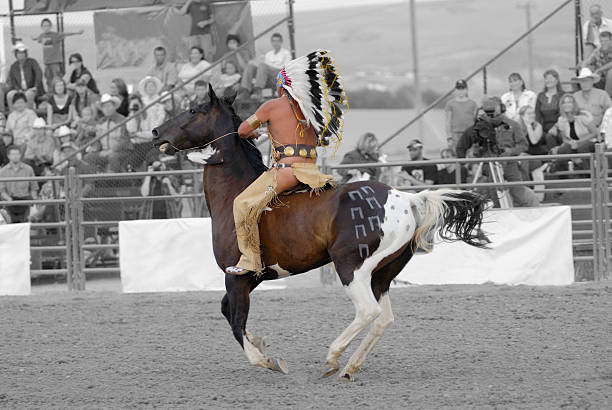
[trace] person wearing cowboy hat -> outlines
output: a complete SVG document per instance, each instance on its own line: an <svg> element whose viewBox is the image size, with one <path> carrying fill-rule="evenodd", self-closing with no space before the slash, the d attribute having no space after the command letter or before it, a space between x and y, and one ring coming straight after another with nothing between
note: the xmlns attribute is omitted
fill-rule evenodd
<svg viewBox="0 0 612 410"><path fill-rule="evenodd" d="M23 161L32 167L36 176L42 175L45 168L53 164L54 156L57 146L57 142L53 136L48 134L45 119L38 117L35 120L32 126L33 134L27 143Z"/></svg>
<svg viewBox="0 0 612 410"><path fill-rule="evenodd" d="M24 43L18 41L13 48L16 61L10 66L7 79L7 99L10 111L12 108L12 102L14 94L18 92L22 92L26 94L28 106L34 108L35 99L44 94L43 75L40 66L35 59L28 57L28 50Z"/></svg>
<svg viewBox="0 0 612 410"><path fill-rule="evenodd" d="M108 169L112 172L122 172L126 171L126 160L129 154L132 149L132 145L128 137L125 125L119 127L110 132L108 132L120 123L124 121L125 117L116 111L122 101L118 97L107 94L101 96L100 105L103 115L98 121L96 132L98 136L102 136L101 143L102 149L99 154L103 158L107 160Z"/></svg>
<svg viewBox="0 0 612 410"><path fill-rule="evenodd" d="M612 101L609 94L602 90L592 87L599 80L599 76L591 71L592 70L584 66L580 71L578 76L572 78L572 82L577 82L580 86L580 90L574 93L574 97L579 108L590 112L593 116L593 121L592 123L595 127L599 127L602 121L603 115L608 108L612 106Z"/></svg>
<svg viewBox="0 0 612 410"><path fill-rule="evenodd" d="M66 142L71 142L74 135L75 134L73 130L72 130L67 126L65 125L61 125L55 132L55 136L59 141L60 145Z"/></svg>

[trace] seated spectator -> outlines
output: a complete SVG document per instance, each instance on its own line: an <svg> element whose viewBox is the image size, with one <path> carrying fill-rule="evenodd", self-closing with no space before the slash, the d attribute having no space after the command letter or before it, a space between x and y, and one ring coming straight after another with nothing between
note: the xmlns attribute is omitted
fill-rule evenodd
<svg viewBox="0 0 612 410"><path fill-rule="evenodd" d="M87 88L90 92L96 95L100 94L97 84L91 73L83 64L83 59L80 53L75 53L69 56L69 64L74 68L70 75L69 80L68 89L73 90L77 88L79 80L82 80Z"/></svg>
<svg viewBox="0 0 612 410"><path fill-rule="evenodd" d="M607 109L604 115L600 129L600 134L608 149L612 149L612 107Z"/></svg>
<svg viewBox="0 0 612 410"><path fill-rule="evenodd" d="M57 128L54 133L51 128L47 128L47 133L50 137L54 137L60 146L63 144L68 142L71 143L75 140L75 131L71 129L68 126L64 125Z"/></svg>
<svg viewBox="0 0 612 410"><path fill-rule="evenodd" d="M465 183L467 179L467 170L463 165L459 165L459 181L457 181L457 164L451 163L443 164L437 172L436 179L436 184L450 184ZM442 149L440 154L442 159L447 159L456 158L455 152L451 148Z"/></svg>
<svg viewBox="0 0 612 410"><path fill-rule="evenodd" d="M501 96L501 100L506 108L505 115L512 120L517 121L519 120L519 115L518 113L521 107L527 105L535 108L537 97L536 93L527 89L524 81L521 75L517 73L511 73L508 78L510 91Z"/></svg>
<svg viewBox="0 0 612 410"><path fill-rule="evenodd" d="M44 74L46 80L46 84L49 91L53 90L53 80L57 77L62 78L65 73L63 69L64 58L62 54L62 46L64 38L70 36L83 34L83 30L76 32L58 32L52 31L52 21L48 18L44 18L41 22L42 33L31 39L38 42L43 45L43 63L45 67Z"/></svg>
<svg viewBox="0 0 612 410"><path fill-rule="evenodd" d="M44 87L42 81L42 72L38 63L35 59L28 57L27 47L22 43L17 43L14 47L14 52L16 60L10 67L7 79L7 101L9 106L9 110L12 110L12 101L16 93L23 93L26 97L27 104L29 108L34 108L36 99L44 94Z"/></svg>
<svg viewBox="0 0 612 410"><path fill-rule="evenodd" d="M53 163L53 157L58 145L56 139L51 135L47 134L47 129L45 121L43 118L36 118L33 124L33 134L27 144L23 158L24 162L32 167L36 176L41 176L45 168L51 166Z"/></svg>
<svg viewBox="0 0 612 410"><path fill-rule="evenodd" d="M610 95L612 95L612 33L608 31L605 31L600 34L601 45L590 54L580 65L580 67L589 67L593 72L593 74L600 76L600 81L593 85L597 88L603 89Z"/></svg>
<svg viewBox="0 0 612 410"><path fill-rule="evenodd" d="M372 132L367 132L358 139L355 149L345 154L340 164L351 164L374 163L379 162L378 140ZM378 180L380 173L380 168L356 168L354 169L340 169L336 171L342 176L342 183L366 180Z"/></svg>
<svg viewBox="0 0 612 410"><path fill-rule="evenodd" d="M240 82L241 76L237 71L236 64L232 61L227 61L224 66L224 70L220 76L218 81L215 86L215 91L220 95L234 95L237 93Z"/></svg>
<svg viewBox="0 0 612 410"><path fill-rule="evenodd" d="M197 80L194 85L194 92L193 96L189 98L189 105L186 109L194 107L209 100L208 93L208 83L202 80Z"/></svg>
<svg viewBox="0 0 612 410"><path fill-rule="evenodd" d="M609 94L604 91L593 87L594 83L598 81L599 77L593 74L589 68L582 68L578 76L571 80L579 83L581 89L573 94L579 108L582 110L588 111L592 115L594 127L599 127L601 123L604 113L608 108L612 106L612 101Z"/></svg>
<svg viewBox="0 0 612 410"><path fill-rule="evenodd" d="M0 167L1 167L9 163L8 156L8 147L13 146L13 141L12 134L8 131L2 131L0 134Z"/></svg>
<svg viewBox="0 0 612 410"><path fill-rule="evenodd" d="M180 111L180 105L172 93L166 92L162 92L160 103L163 105L166 116L166 118L174 118Z"/></svg>
<svg viewBox="0 0 612 410"><path fill-rule="evenodd" d="M458 80L455 86L454 97L448 101L445 107L446 121L447 143L449 148L454 149L458 140L465 130L474 124L475 118L478 108L477 103L468 97L468 86L466 80Z"/></svg>
<svg viewBox="0 0 612 410"><path fill-rule="evenodd" d="M127 170L127 160L132 149L132 145L128 136L125 126L121 126L115 130L116 126L124 121L125 117L117 112L117 108L119 108L121 103L120 98L108 94L104 94L101 99L100 103L103 116L98 121L96 133L98 137L107 135L100 140L102 149L99 153L99 156L107 160L108 169L112 172L123 172ZM109 133L110 129L115 129ZM86 161L91 162L87 158Z"/></svg>
<svg viewBox="0 0 612 410"><path fill-rule="evenodd" d="M37 116L33 110L27 107L26 96L24 93L14 93L12 100L12 110L7 119L7 129L12 133L15 145L23 149L28 141L32 133L32 126Z"/></svg>
<svg viewBox="0 0 612 410"><path fill-rule="evenodd" d="M162 90L170 90L177 84L178 76L176 65L174 63L167 60L167 53L165 47L159 46L154 49L154 58L155 62L146 75L158 78L162 84Z"/></svg>
<svg viewBox="0 0 612 410"><path fill-rule="evenodd" d="M406 174L401 175L405 178L407 183L414 186L423 185L433 185L437 180L437 167L431 163L426 165L406 165L402 167L402 171ZM423 161L428 159L423 156L424 145L419 139L413 139L407 146L411 162L412 161Z"/></svg>
<svg viewBox="0 0 612 410"><path fill-rule="evenodd" d="M559 115L559 100L563 94L563 90L561 85L559 73L556 70L550 69L545 71L543 75L545 85L544 90L539 93L537 97L535 109L536 121L541 124L543 133L545 134L554 126L558 119Z"/></svg>
<svg viewBox="0 0 612 410"><path fill-rule="evenodd" d="M153 76L147 76L140 81L138 85L138 90L143 104L142 108L147 105L158 99L163 89L163 83L157 77ZM153 111L162 109L161 104L156 104L147 110L147 113L151 113ZM159 117L159 126L163 120L163 113ZM130 104L130 110L132 107Z"/></svg>
<svg viewBox="0 0 612 410"><path fill-rule="evenodd" d="M57 155L56 156L57 160L56 164L58 164L55 169L58 174L62 175L66 175L70 167L74 167L77 174L81 175L86 174L92 174L96 173L96 169L85 161L81 159L79 154L74 155L78 148L73 144L65 141L61 146ZM90 196L90 195L94 188L93 184L90 182L86 182L83 187L81 192L84 197Z"/></svg>
<svg viewBox="0 0 612 410"><path fill-rule="evenodd" d="M74 121L78 121L83 114L83 110L86 108L91 108L95 107L99 101L99 95L91 91L88 87L85 79L81 78L82 79L77 80L75 86L75 92L74 92L71 104L72 113L71 116ZM94 116L96 111L94 109Z"/></svg>
<svg viewBox="0 0 612 410"><path fill-rule="evenodd" d="M36 181L28 181L0 182L0 199L4 201L15 201L36 199L38 188ZM0 178L31 177L35 176L32 168L21 161L21 150L15 146L10 146L8 150L9 163L0 169ZM19 205L17 206L7 206L4 208L8 211L12 223L26 222L28 221L30 205Z"/></svg>
<svg viewBox="0 0 612 410"><path fill-rule="evenodd" d="M53 91L47 101L47 121L49 126L53 128L58 128L59 126L71 123L73 119L72 117L73 111L71 108L73 97L67 90L65 81L60 78L56 78L53 83Z"/></svg>
<svg viewBox="0 0 612 410"><path fill-rule="evenodd" d="M523 106L519 111L519 125L523 133L527 136L528 148L526 153L530 155L546 155L549 150L546 139L543 133L543 128L541 124L537 122L534 108L527 106Z"/></svg>
<svg viewBox="0 0 612 410"><path fill-rule="evenodd" d="M116 108L116 112L125 117L129 116L129 100L128 102L129 95L126 83L120 78L116 78L111 81L110 89L109 90L110 96L118 98L120 104Z"/></svg>
<svg viewBox="0 0 612 410"><path fill-rule="evenodd" d="M81 116L75 121L75 142L77 146L81 146L85 144L95 137L96 131L97 122L94 115L96 113L92 107L84 107L81 112Z"/></svg>
<svg viewBox="0 0 612 410"><path fill-rule="evenodd" d="M163 219L176 218L179 216L178 201L166 199L164 200L148 200L143 203L140 214L140 219ZM154 176L147 175L144 179L141 189L141 193L143 197L148 197L173 195L177 195L177 191L170 177L166 175ZM165 171L167 166L162 162L156 159L147 169L148 172L161 171Z"/></svg>
<svg viewBox="0 0 612 410"><path fill-rule="evenodd" d="M204 59L204 52L202 48L195 46L191 48L189 61L182 66L178 74L179 80L184 83L204 70L210 67L210 63ZM208 83L211 81L212 75L213 73L209 70L201 75L200 78ZM185 86L185 90L191 95L194 91L194 83L193 81Z"/></svg>
<svg viewBox="0 0 612 410"><path fill-rule="evenodd" d="M574 95L566 94L561 98L560 105L560 116L557 123L549 132L549 134L556 137L550 144L554 147L550 150L552 154L564 154L593 152L595 140L599 131L594 125L591 114L587 111L580 108Z"/></svg>
<svg viewBox="0 0 612 410"><path fill-rule="evenodd" d="M603 17L603 12L601 6L597 4L595 4L589 7L590 19L585 22L583 26L583 42L585 45L585 55L589 55L593 50L601 45L600 40L600 33L606 31L612 32L612 20Z"/></svg>
<svg viewBox="0 0 612 410"><path fill-rule="evenodd" d="M236 34L228 34L226 38L226 43L227 51L224 57L225 58L222 69L225 71L225 65L229 62L233 63L237 73L241 75L244 71L248 63L248 59L245 59L241 52L239 52L230 57L225 57L226 55L239 48L241 44L241 38ZM245 53L246 56L246 50Z"/></svg>
<svg viewBox="0 0 612 410"><path fill-rule="evenodd" d="M132 155L129 161L133 169L139 168L145 162L150 163L152 155L158 155L158 151L151 142L153 138L152 129L162 124L165 119L165 111L162 104L157 103L144 112L137 114L143 107L143 103L136 94L130 97L130 112L132 113L126 127L129 137L134 147ZM142 88L153 87L150 85L142 85L141 81ZM158 81L161 87L161 82L155 77L150 77Z"/></svg>
<svg viewBox="0 0 612 410"><path fill-rule="evenodd" d="M243 74L241 87L248 94L254 91L252 98L261 99L261 90L267 87L276 88L276 80L279 72L284 65L291 60L291 55L290 51L282 47L283 39L282 35L278 33L274 33L271 37L271 44L273 49L265 54L263 61L257 62L253 60L249 62ZM253 89L253 78L255 78L255 85Z"/></svg>

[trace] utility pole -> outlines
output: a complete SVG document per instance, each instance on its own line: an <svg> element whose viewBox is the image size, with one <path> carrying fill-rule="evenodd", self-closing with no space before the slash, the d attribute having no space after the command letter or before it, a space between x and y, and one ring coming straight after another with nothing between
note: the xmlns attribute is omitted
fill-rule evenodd
<svg viewBox="0 0 612 410"><path fill-rule="evenodd" d="M413 70L414 88L415 94L414 103L417 114L422 110L422 99L418 58L418 51L417 32L416 23L415 0L410 0L410 14L411 36L412 47L413 65ZM423 127L422 120L418 120L418 137L422 139Z"/></svg>
<svg viewBox="0 0 612 410"><path fill-rule="evenodd" d="M527 37L528 59L528 65L529 69L528 76L529 81L528 85L532 90L534 87L534 77L533 54L533 38L531 33ZM532 29L531 10L536 7L532 2L532 0L528 0L524 3L516 5L520 9L524 9L525 11L527 29L528 31Z"/></svg>

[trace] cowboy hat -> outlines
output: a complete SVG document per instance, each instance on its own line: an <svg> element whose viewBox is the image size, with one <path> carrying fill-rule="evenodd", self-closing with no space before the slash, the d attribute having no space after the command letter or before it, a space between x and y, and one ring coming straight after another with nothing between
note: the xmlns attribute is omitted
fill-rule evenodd
<svg viewBox="0 0 612 410"><path fill-rule="evenodd" d="M147 83L152 82L155 84L156 88L156 94L160 93L163 87L163 85L162 81L158 78L154 76L146 76L140 81L138 85L138 89L142 97L148 94L145 91L145 90Z"/></svg>
<svg viewBox="0 0 612 410"><path fill-rule="evenodd" d="M43 118L39 117L37 117L34 121L32 125L32 128L37 129L41 129L46 127L46 122Z"/></svg>
<svg viewBox="0 0 612 410"><path fill-rule="evenodd" d="M601 79L599 75L594 73L588 67L584 67L580 69L579 74L577 77L573 77L571 81L578 81L586 79L591 79L595 82L597 82Z"/></svg>
<svg viewBox="0 0 612 410"><path fill-rule="evenodd" d="M63 137L68 136L73 134L73 132L68 126L64 125L63 125L59 127L55 132L56 137L60 138Z"/></svg>
<svg viewBox="0 0 612 410"><path fill-rule="evenodd" d="M18 42L13 46L13 50L18 51L27 51L27 46L22 42Z"/></svg>
<svg viewBox="0 0 612 410"><path fill-rule="evenodd" d="M100 100L100 104L102 105L108 102L114 103L115 107L120 106L121 102L119 98L115 96L111 96L110 94L106 93L104 94L103 94Z"/></svg>

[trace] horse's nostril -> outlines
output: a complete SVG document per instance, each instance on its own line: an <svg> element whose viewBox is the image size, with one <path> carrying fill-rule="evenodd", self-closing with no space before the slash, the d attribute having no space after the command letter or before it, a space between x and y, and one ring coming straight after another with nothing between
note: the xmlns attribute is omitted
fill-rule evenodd
<svg viewBox="0 0 612 410"><path fill-rule="evenodd" d="M154 130L153 128L152 133L154 137L158 137L158 132L155 128Z"/></svg>

